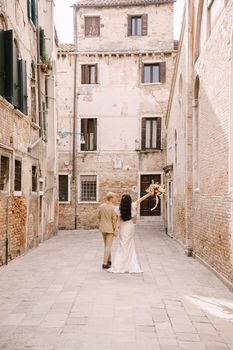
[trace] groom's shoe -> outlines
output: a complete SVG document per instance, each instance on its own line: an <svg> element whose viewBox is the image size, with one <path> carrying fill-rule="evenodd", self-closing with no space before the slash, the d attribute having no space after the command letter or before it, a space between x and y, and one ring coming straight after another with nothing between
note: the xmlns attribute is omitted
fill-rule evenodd
<svg viewBox="0 0 233 350"><path fill-rule="evenodd" d="M112 264L112 262L110 261L108 261L108 265L111 266Z"/></svg>
<svg viewBox="0 0 233 350"><path fill-rule="evenodd" d="M103 264L102 267L103 269L107 269L111 267L110 266L109 264Z"/></svg>

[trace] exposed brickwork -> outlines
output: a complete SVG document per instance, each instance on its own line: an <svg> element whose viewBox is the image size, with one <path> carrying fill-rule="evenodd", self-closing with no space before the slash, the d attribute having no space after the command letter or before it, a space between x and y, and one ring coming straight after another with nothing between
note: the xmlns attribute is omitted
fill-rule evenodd
<svg viewBox="0 0 233 350"><path fill-rule="evenodd" d="M197 51L198 40L192 45L192 40L196 33L189 37L188 32L188 18L194 21L193 28L199 28L200 23L192 12L193 6L186 5L186 25L183 29L183 34L181 38L181 44L173 90L171 96L171 104L168 116L167 131L167 164L174 164L174 170L171 176L174 188L173 205L173 234L186 248L191 247L195 256L199 257L221 274L232 282L233 278L233 262L232 258L233 252L232 238L233 232L232 219L233 215L231 185L229 175L232 160L229 156L230 150L229 141L232 137L230 132L231 108L233 100L233 96L229 94L229 87L231 83L232 68L229 62L229 56L233 46L232 37L233 9L233 1L228 1L225 9L221 12L208 40L206 41L207 31L203 26L200 36L200 52L196 63L187 70L187 63L192 61L192 57ZM195 119L199 110L199 165L198 169L199 183L199 188L197 188L196 154ZM200 82L200 88L198 100L195 102L195 79L198 75ZM175 160L176 149L174 135L176 129L177 135L177 166ZM180 92L180 78L181 74L183 78L183 90ZM197 9L199 1L193 0L193 3ZM203 12L204 19L207 12Z"/></svg>

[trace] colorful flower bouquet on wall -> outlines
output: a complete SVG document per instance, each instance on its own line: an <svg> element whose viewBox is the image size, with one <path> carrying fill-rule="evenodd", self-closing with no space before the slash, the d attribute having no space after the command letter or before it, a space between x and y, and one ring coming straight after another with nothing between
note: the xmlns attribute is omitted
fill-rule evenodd
<svg viewBox="0 0 233 350"><path fill-rule="evenodd" d="M158 205L159 201L159 198L161 198L161 196L166 194L165 186L158 183L152 183L146 190L146 192L151 194L152 196L156 198L156 202L154 207L150 210L152 211L156 209Z"/></svg>

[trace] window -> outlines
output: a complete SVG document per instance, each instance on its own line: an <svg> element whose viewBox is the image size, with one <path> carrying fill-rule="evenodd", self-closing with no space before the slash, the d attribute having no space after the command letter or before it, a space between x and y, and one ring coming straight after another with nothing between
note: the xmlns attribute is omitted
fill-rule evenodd
<svg viewBox="0 0 233 350"><path fill-rule="evenodd" d="M97 119L95 118L88 118L84 119L81 119L81 138L83 141L81 144L81 151L96 151L97 149Z"/></svg>
<svg viewBox="0 0 233 350"><path fill-rule="evenodd" d="M13 30L1 31L0 29L0 94L23 113L27 115L27 76L26 61L18 58L19 56L18 46L16 40L13 39Z"/></svg>
<svg viewBox="0 0 233 350"><path fill-rule="evenodd" d="M81 175L80 178L80 187L81 191L80 196L80 201L90 202L94 202L97 201L97 176L95 175Z"/></svg>
<svg viewBox="0 0 233 350"><path fill-rule="evenodd" d="M143 64L143 73L142 82L145 83L156 83L160 82L161 83L165 83L166 77L166 62L159 62L161 63L157 63Z"/></svg>
<svg viewBox="0 0 233 350"><path fill-rule="evenodd" d="M64 174L59 174L59 201L62 202L69 202L69 175Z"/></svg>
<svg viewBox="0 0 233 350"><path fill-rule="evenodd" d="M97 84L97 64L93 64L95 65L81 65L81 83L84 84Z"/></svg>
<svg viewBox="0 0 233 350"><path fill-rule="evenodd" d="M27 0L28 2L28 17L33 23L35 26L37 23L37 0Z"/></svg>
<svg viewBox="0 0 233 350"><path fill-rule="evenodd" d="M22 188L21 187L22 170L22 162L18 160L15 160L15 169L14 186L14 190L17 191L21 191Z"/></svg>
<svg viewBox="0 0 233 350"><path fill-rule="evenodd" d="M141 16L139 17L131 17L131 28L132 36L141 36L142 34L142 18Z"/></svg>
<svg viewBox="0 0 233 350"><path fill-rule="evenodd" d="M135 16L129 15L128 16L128 36L138 36L147 35L148 29L148 15L146 14L142 15Z"/></svg>
<svg viewBox="0 0 233 350"><path fill-rule="evenodd" d="M100 17L98 16L94 16L90 17L85 17L85 36L92 37L96 37L100 36Z"/></svg>
<svg viewBox="0 0 233 350"><path fill-rule="evenodd" d="M2 191L6 191L8 186L9 180L9 158L4 156L0 156L0 190Z"/></svg>
<svg viewBox="0 0 233 350"><path fill-rule="evenodd" d="M37 192L37 185L38 187L37 182L37 168L36 166L32 166L32 192Z"/></svg>
<svg viewBox="0 0 233 350"><path fill-rule="evenodd" d="M150 149L161 149L161 118L159 117L157 118L142 118L142 148L143 150Z"/></svg>

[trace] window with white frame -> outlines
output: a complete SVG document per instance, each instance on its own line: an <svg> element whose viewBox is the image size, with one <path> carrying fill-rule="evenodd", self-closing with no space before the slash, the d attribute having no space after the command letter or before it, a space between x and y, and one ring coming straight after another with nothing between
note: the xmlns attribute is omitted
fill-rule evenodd
<svg viewBox="0 0 233 350"><path fill-rule="evenodd" d="M2 155L0 155L0 190L3 191L7 191L9 186L9 170L10 172L9 163L10 165L9 157Z"/></svg>
<svg viewBox="0 0 233 350"><path fill-rule="evenodd" d="M96 151L97 149L97 119L95 118L82 118L81 121L81 137L83 141L81 144L81 151Z"/></svg>
<svg viewBox="0 0 233 350"><path fill-rule="evenodd" d="M69 202L69 175L67 174L59 174L59 202Z"/></svg>
<svg viewBox="0 0 233 350"><path fill-rule="evenodd" d="M96 202L97 200L97 176L95 175L80 175L80 201L83 202Z"/></svg>

